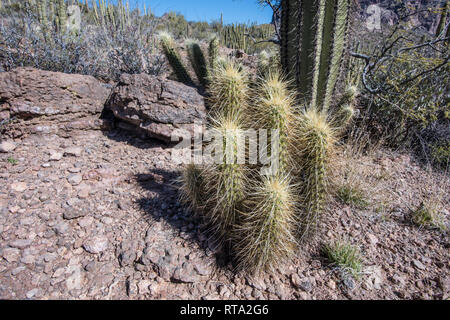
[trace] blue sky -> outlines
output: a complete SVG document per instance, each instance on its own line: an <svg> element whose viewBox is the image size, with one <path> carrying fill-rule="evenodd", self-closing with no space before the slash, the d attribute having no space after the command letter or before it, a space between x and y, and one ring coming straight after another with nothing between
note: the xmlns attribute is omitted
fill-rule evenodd
<svg viewBox="0 0 450 320"><path fill-rule="evenodd" d="M225 24L240 22L240 23L257 22L258 24L265 23L270 23L272 15L270 8L260 8L256 0L130 0L130 5L137 4L141 9L146 4L148 9L149 5L153 13L159 16L169 11L174 11L183 14L188 21L205 21L210 22L213 20L218 20L222 11Z"/></svg>

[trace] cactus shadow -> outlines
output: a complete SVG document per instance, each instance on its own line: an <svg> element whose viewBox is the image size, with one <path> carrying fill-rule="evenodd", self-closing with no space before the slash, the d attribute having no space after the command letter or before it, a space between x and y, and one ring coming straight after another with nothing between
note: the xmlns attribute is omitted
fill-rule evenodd
<svg viewBox="0 0 450 320"><path fill-rule="evenodd" d="M216 267L225 270L232 260L229 250L224 246L217 245L212 235L204 225L201 219L194 215L192 211L181 204L179 200L179 194L176 181L179 175L179 171L174 171L162 169L153 169L148 172L136 174L135 178L141 188L147 191L147 196L141 198L136 201L149 223L163 220L176 232L178 237L183 239L191 245L198 248L203 251L209 256L214 256L216 263Z"/></svg>

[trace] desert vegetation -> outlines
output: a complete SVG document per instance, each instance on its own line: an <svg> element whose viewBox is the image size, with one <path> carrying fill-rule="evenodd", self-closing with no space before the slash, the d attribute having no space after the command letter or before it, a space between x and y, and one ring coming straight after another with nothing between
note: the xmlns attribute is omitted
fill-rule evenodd
<svg viewBox="0 0 450 320"><path fill-rule="evenodd" d="M6 73L22 66L63 73L88 75L112 86L129 84L133 75L175 80L185 86L188 97L199 92L207 109L202 134L220 138L193 146L200 153L213 149L214 162L186 164L177 174L175 183L179 200L214 246L221 249L234 274L243 273L252 277L278 274L280 270L308 250L313 250L328 267L358 281L364 276L365 263L364 252L349 235L328 238L325 228L330 221L340 221L345 228L353 223L336 216L353 214L360 220L368 212L376 212L375 222L390 219L401 204L408 208L408 224L444 237L448 231L447 195L450 148L449 91L449 1L439 1L427 7L428 13L437 19L433 31L412 27L410 17L415 15L415 9L395 1L396 20L376 31L368 30L360 17L361 1L347 0L324 1L270 0L258 1L260 5L270 7L274 14L272 24L224 24L223 16L211 23L187 21L181 14L171 12L157 18L150 8L132 8L128 2L41 0L14 1L0 0L0 73ZM396 177L389 175L389 165L381 164L382 169L372 169L380 151L410 153L431 182L436 176L440 179L434 186L442 195L431 189L406 204L394 186ZM251 145L259 145L258 155L264 154L267 163L253 162ZM12 118L0 122L1 134L7 133ZM10 155L7 159L9 165L16 166L19 161ZM270 142L261 148L263 137ZM180 123L172 121L170 128L177 127ZM113 116L124 117L116 109Z"/></svg>

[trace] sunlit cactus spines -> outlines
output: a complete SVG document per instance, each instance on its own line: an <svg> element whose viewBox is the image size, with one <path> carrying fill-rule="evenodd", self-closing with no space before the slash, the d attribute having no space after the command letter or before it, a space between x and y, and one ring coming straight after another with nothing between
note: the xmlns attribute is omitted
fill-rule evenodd
<svg viewBox="0 0 450 320"><path fill-rule="evenodd" d="M303 112L298 119L297 137L297 156L296 160L301 170L299 182L301 184L302 196L302 212L300 220L300 234L302 239L306 239L311 237L315 234L323 209L327 188L327 174L328 166L335 142L335 131L330 124L326 114L315 109L311 108Z"/></svg>
<svg viewBox="0 0 450 320"><path fill-rule="evenodd" d="M254 91L254 98L253 103L249 104L246 114L246 118L250 119L250 125L253 127L265 128L271 130L276 129L279 133L279 153L280 169L282 173L288 170L291 163L291 151L295 129L294 100L292 95L288 88L288 84L278 72L268 72L265 77L260 80Z"/></svg>
<svg viewBox="0 0 450 320"><path fill-rule="evenodd" d="M233 236L233 226L239 223L239 209L246 194L247 177L245 166L238 163L238 145L242 140L242 126L239 118L231 116L223 116L213 120L213 124L211 128L212 132L216 132L222 136L222 141L216 142L222 144L223 157L221 163L213 165L204 171L205 190L208 196L205 202L205 209L203 214L209 226L219 241L230 241Z"/></svg>
<svg viewBox="0 0 450 320"><path fill-rule="evenodd" d="M223 64L218 63L210 78L209 90L213 106L212 111L217 114L221 114L229 116L236 115L242 112L247 103L249 90L248 83L249 80L248 75L244 68L234 61L228 59Z"/></svg>
<svg viewBox="0 0 450 320"><path fill-rule="evenodd" d="M234 227L236 236L238 236L234 247L239 269L255 274L258 274L263 271L274 272L277 267L289 260L295 253L297 246L296 235L296 222L297 216L295 198L295 192L288 177L278 175L274 176L264 177L253 186L246 202L247 209L245 213L241 213L241 223Z"/></svg>

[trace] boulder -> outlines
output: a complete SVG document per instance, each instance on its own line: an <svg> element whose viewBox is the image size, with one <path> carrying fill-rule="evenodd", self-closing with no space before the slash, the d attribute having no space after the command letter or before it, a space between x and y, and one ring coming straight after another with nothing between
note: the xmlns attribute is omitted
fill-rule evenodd
<svg viewBox="0 0 450 320"><path fill-rule="evenodd" d="M179 137L177 133L176 129L185 129L192 133L196 122L204 122L206 118L206 111L204 97L194 88L175 81L145 74L139 74L135 75L123 74L119 82L113 90L109 100L106 105L113 113L116 118L122 121L118 126L124 129L132 130L138 133L167 142L171 141L172 136Z"/></svg>
<svg viewBox="0 0 450 320"><path fill-rule="evenodd" d="M67 135L74 130L100 129L108 127L109 123L105 120L99 119L111 91L111 86L100 82L91 76L45 71L27 67L25 68L17 68L9 72L0 73L0 122L8 123L5 135L15 137L25 134L36 133L46 134L47 133Z"/></svg>

